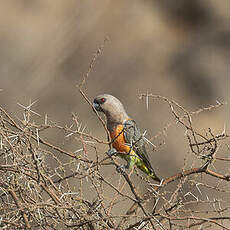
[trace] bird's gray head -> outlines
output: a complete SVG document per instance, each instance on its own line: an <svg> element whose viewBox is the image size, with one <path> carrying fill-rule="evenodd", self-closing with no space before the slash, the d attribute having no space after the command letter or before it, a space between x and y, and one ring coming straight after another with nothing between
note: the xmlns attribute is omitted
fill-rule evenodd
<svg viewBox="0 0 230 230"><path fill-rule="evenodd" d="M111 95L107 94L103 94L98 96L94 99L93 104L94 107L97 111L102 112L106 115L107 119L107 121L119 123L122 123L129 118L121 102L115 97Z"/></svg>

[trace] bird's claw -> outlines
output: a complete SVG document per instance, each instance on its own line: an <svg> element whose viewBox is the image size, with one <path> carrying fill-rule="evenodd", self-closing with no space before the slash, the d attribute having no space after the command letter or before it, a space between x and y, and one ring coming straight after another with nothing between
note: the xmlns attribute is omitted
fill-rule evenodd
<svg viewBox="0 0 230 230"><path fill-rule="evenodd" d="M117 172L122 174L125 173L126 167L127 169L126 165L121 165L116 168Z"/></svg>
<svg viewBox="0 0 230 230"><path fill-rule="evenodd" d="M112 148L110 149L105 153L110 157L116 154L117 153L116 149Z"/></svg>

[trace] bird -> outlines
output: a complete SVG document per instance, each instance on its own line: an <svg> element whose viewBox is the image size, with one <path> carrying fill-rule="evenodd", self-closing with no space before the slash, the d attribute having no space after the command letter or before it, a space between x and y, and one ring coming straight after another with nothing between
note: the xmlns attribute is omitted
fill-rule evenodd
<svg viewBox="0 0 230 230"><path fill-rule="evenodd" d="M109 94L102 94L95 97L93 101L93 106L96 111L104 113L106 117L106 124L110 135L111 143L113 148L106 152L110 155L117 154L121 158L125 159L127 163L126 168L131 169L135 165L149 177L156 181L160 183L161 182L160 178L156 175L148 157L143 136L134 119L130 118L126 112L124 107L120 100L113 96Z"/></svg>

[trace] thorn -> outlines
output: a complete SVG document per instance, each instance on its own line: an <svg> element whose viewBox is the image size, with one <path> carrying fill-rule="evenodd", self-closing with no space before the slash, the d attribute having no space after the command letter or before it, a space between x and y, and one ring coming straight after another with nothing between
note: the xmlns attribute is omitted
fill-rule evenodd
<svg viewBox="0 0 230 230"><path fill-rule="evenodd" d="M78 172L80 168L80 163L78 163L76 170L76 172Z"/></svg>
<svg viewBox="0 0 230 230"><path fill-rule="evenodd" d="M226 131L226 126L224 122L223 132L220 134L225 135Z"/></svg>
<svg viewBox="0 0 230 230"><path fill-rule="evenodd" d="M16 104L18 105L24 109L24 110L32 113L36 115L41 117L41 115L32 110L31 111L31 107L39 100L36 100L33 102L32 103L30 99L30 102L28 106L25 106L19 103Z"/></svg>
<svg viewBox="0 0 230 230"><path fill-rule="evenodd" d="M71 192L67 193L63 193L60 198L61 201L63 197L67 195L78 195L80 193L78 192Z"/></svg>
<svg viewBox="0 0 230 230"><path fill-rule="evenodd" d="M196 186L197 189L201 195L202 195L201 191L198 186L199 185L203 185L201 183L197 183Z"/></svg>
<svg viewBox="0 0 230 230"><path fill-rule="evenodd" d="M155 145L149 140L145 137L145 135L147 132L147 130L145 130L145 131L142 136L143 136L143 138L144 140L155 148L156 148L156 145Z"/></svg>
<svg viewBox="0 0 230 230"><path fill-rule="evenodd" d="M143 132L143 136L145 136L147 132L147 130L146 130Z"/></svg>
<svg viewBox="0 0 230 230"><path fill-rule="evenodd" d="M45 125L49 124L48 123L48 116L49 115L45 114Z"/></svg>
<svg viewBox="0 0 230 230"><path fill-rule="evenodd" d="M219 105L222 105L222 103L217 100L216 99L216 103Z"/></svg>
<svg viewBox="0 0 230 230"><path fill-rule="evenodd" d="M73 152L76 153L77 153L83 150L83 148L79 149Z"/></svg>
<svg viewBox="0 0 230 230"><path fill-rule="evenodd" d="M0 136L1 138L0 145L0 149L4 148L3 147L3 143L2 136Z"/></svg>
<svg viewBox="0 0 230 230"><path fill-rule="evenodd" d="M148 91L147 90L146 97L146 108L148 112L149 104Z"/></svg>
<svg viewBox="0 0 230 230"><path fill-rule="evenodd" d="M39 146L39 141L40 139L38 129L36 129L36 134L38 146Z"/></svg>
<svg viewBox="0 0 230 230"><path fill-rule="evenodd" d="M68 134L64 137L67 138L73 135L74 133L73 132Z"/></svg>
<svg viewBox="0 0 230 230"><path fill-rule="evenodd" d="M196 199L198 201L199 200L193 193L189 192L188 192L183 196L185 197L189 195L190 195Z"/></svg>
<svg viewBox="0 0 230 230"><path fill-rule="evenodd" d="M83 127L81 132L83 133L85 130L87 126L87 125L86 123L84 127Z"/></svg>

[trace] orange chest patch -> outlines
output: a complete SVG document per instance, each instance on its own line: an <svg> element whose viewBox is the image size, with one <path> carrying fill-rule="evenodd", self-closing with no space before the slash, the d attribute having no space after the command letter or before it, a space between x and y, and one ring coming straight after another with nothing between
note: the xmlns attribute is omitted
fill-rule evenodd
<svg viewBox="0 0 230 230"><path fill-rule="evenodd" d="M110 133L111 141L112 139L112 144L113 148L114 148L119 152L124 152L129 153L130 149L130 147L125 144L126 142L125 143L125 138L123 129L123 125L119 125Z"/></svg>

